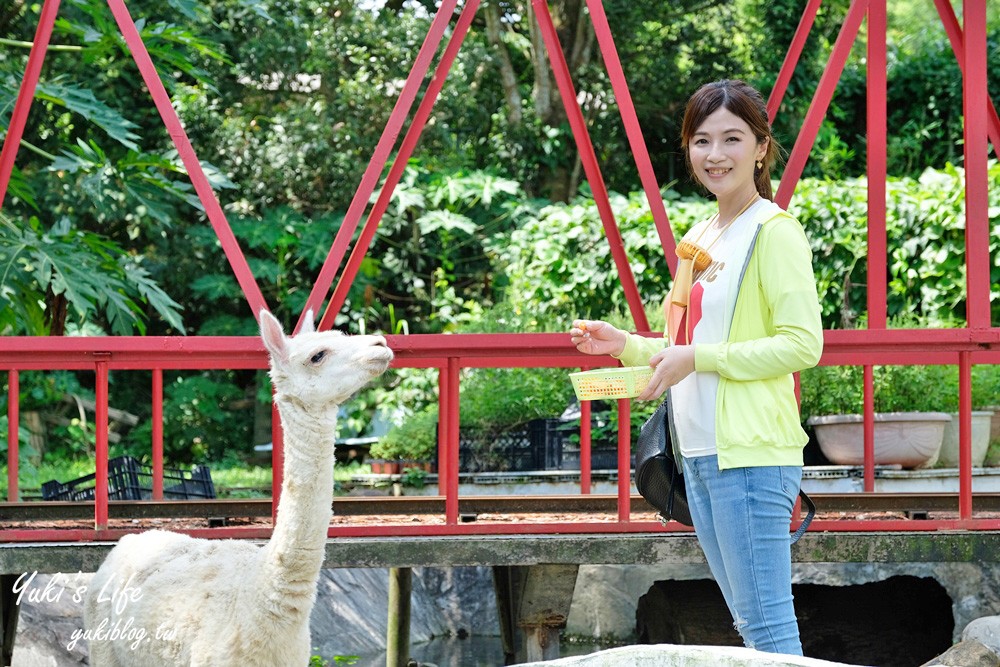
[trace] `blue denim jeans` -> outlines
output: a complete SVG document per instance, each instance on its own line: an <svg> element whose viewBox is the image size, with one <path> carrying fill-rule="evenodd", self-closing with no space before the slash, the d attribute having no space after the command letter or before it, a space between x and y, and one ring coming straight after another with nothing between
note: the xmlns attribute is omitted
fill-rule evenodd
<svg viewBox="0 0 1000 667"><path fill-rule="evenodd" d="M790 519L801 482L802 467L754 467L719 470L717 456L684 458L684 473L687 495L696 533L711 570L721 589L734 621L734 625L747 647L766 652L803 655L791 589Z"/></svg>

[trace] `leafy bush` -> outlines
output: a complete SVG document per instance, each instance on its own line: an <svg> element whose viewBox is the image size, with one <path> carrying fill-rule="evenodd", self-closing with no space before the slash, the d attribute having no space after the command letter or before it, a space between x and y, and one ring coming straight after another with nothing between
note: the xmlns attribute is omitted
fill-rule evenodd
<svg viewBox="0 0 1000 667"><path fill-rule="evenodd" d="M406 417L370 448L369 454L372 458L394 460L402 459L411 460L434 460L437 452L437 435L438 413L437 404L432 404L420 411Z"/></svg>
<svg viewBox="0 0 1000 667"><path fill-rule="evenodd" d="M618 433L618 411L615 402L596 401L592 404L591 423L591 441L593 446L616 446ZM647 401L633 401L630 405L630 424L632 439L636 438L641 427L655 411L659 406L661 400ZM567 436L566 441L578 447L580 443L579 429L577 424L572 423L567 426Z"/></svg>
<svg viewBox="0 0 1000 667"><path fill-rule="evenodd" d="M532 306L534 316L546 321L568 323L574 317L603 318L610 312L628 312L625 296L595 202L588 197L581 197L568 204L552 204L535 213L526 211L524 219L508 237L493 239L491 250L496 256L498 265L505 266L509 284L506 289L507 299ZM612 205L637 285L645 303L660 303L666 294L670 279L661 244L644 194L640 192L625 196L612 194ZM668 199L670 220L678 237L693 224L714 213L714 204L700 198L681 198L669 189L663 196Z"/></svg>
<svg viewBox="0 0 1000 667"><path fill-rule="evenodd" d="M953 326L966 320L964 170L949 165L941 170L927 170L918 178L889 179L887 186L887 311L890 318L902 316L917 317L927 326ZM813 264L822 305L824 325L829 328L854 328L866 316L867 254L867 189L863 178L836 182L808 180L801 183L789 209L801 222L811 242L814 254ZM990 255L996 258L1000 250L1000 190L992 188L990 192ZM1000 305L996 297L1000 292L1000 265L993 265L991 277L991 289L994 303L993 323L1000 323ZM989 166L989 180L1000 183L1000 163L992 161Z"/></svg>
<svg viewBox="0 0 1000 667"><path fill-rule="evenodd" d="M572 388L565 369L498 368L494 369L472 369L467 372L460 389L460 430L487 449L496 434L518 429L533 419L555 417L561 414L572 400ZM371 448L370 455L377 458L427 460L436 457L437 444L438 404L434 402L417 412L405 417Z"/></svg>
<svg viewBox="0 0 1000 667"><path fill-rule="evenodd" d="M627 304L594 201L582 196L568 204L552 204L537 211L523 209L517 229L490 242L497 265L506 266L506 301L531 305L533 317L546 322L567 322L574 317L600 318L611 312L627 312ZM890 178L887 184L887 228L888 242L887 309L890 317L913 313L929 326L951 325L965 321L964 169L948 165L942 170L927 170L918 178ZM800 220L811 242L824 324L827 328L854 328L866 317L867 253L867 186L863 178L838 181L807 179L800 182L788 211ZM646 199L641 192L625 196L612 194L611 203L643 302L651 306L662 302L671 280ZM674 234L678 239L691 225L715 212L713 202L663 191ZM1000 264L992 267L993 323L1000 323ZM990 229L1000 229L1000 189L990 189ZM992 232L990 243L991 257L1000 256L1000 233ZM989 166L989 181L1000 182L1000 163L992 161Z"/></svg>
<svg viewBox="0 0 1000 667"><path fill-rule="evenodd" d="M876 412L925 411L958 412L958 370L956 366L939 365L911 366L875 366L873 370L874 408ZM801 410L803 422L813 415L847 414L863 414L863 366L824 366L805 370L800 374L802 399ZM972 368L972 392L973 410L995 405L1000 399L1000 365L979 365Z"/></svg>
<svg viewBox="0 0 1000 667"><path fill-rule="evenodd" d="M5 267L0 292L6 305L0 312L0 332L9 335L61 335L68 326L78 328L101 318L113 334L122 335L145 332L147 315L143 304L148 304L178 331L184 331L179 312L180 308L154 281L138 259L104 236L72 228L69 218L62 218L49 228L35 217L15 223L0 214L0 263Z"/></svg>
<svg viewBox="0 0 1000 667"><path fill-rule="evenodd" d="M248 454L252 449L251 439L253 420L252 403L247 400L246 393L231 372L219 371L207 371L197 374L164 373L163 427L163 442L165 458L178 463L222 459L234 449L244 448ZM150 457L152 421L148 419L130 431L126 444L128 453L140 457Z"/></svg>

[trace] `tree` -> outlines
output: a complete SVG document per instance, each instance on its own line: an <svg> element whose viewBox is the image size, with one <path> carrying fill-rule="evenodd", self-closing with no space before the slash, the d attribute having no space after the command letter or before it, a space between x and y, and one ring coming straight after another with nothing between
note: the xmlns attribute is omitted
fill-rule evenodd
<svg viewBox="0 0 1000 667"><path fill-rule="evenodd" d="M0 226L0 256L6 269L0 289L25 296L2 326L12 332L60 334L66 330L68 317L78 326L89 324L106 327L115 333L144 332L149 315L159 315L155 330L183 330L179 306L156 284L162 266L147 245L177 219L198 207L177 156L151 104L132 108L131 100L149 98L129 69L135 69L105 4L96 0L82 0L64 5L58 19L21 147L15 179L4 206L4 224ZM41 7L19 2L0 12L0 38L7 47L0 54L0 127L7 129L31 43L21 38L34 34ZM221 57L210 45L185 28L163 21L139 20L140 30L153 57L196 85L207 84L193 57ZM169 0L166 11L196 16L184 0ZM138 2L131 9L141 16L142 10L159 4ZM225 179L216 178L216 185L225 186Z"/></svg>

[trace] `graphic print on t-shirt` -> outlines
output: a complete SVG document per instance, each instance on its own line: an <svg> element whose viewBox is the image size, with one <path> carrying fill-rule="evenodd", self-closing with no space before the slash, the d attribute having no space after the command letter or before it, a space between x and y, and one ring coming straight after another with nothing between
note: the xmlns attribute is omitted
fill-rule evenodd
<svg viewBox="0 0 1000 667"><path fill-rule="evenodd" d="M728 314L733 311L739 288L741 269L746 263L757 228L754 223L757 212L767 215L766 211L778 208L772 203L761 200L734 221L717 242L710 242L713 261L705 270L695 275L690 294L689 305L676 334L678 344L722 344L728 339ZM719 380L718 372L705 372L695 370L671 388L675 430L682 455L686 457L708 456L717 453L715 426L716 403Z"/></svg>
<svg viewBox="0 0 1000 667"><path fill-rule="evenodd" d="M683 345L689 344L688 331L692 332L701 319L702 313L702 300L704 293L704 288L699 279L692 287L689 297L689 304L681 319L677 335L677 340L676 344ZM687 325L690 319L690 327Z"/></svg>

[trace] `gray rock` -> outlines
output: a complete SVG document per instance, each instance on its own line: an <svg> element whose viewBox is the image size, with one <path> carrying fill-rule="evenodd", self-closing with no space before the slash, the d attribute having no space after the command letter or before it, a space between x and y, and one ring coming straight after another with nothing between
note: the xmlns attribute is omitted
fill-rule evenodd
<svg viewBox="0 0 1000 667"><path fill-rule="evenodd" d="M639 600L656 581L666 579L680 580L707 579L711 577L707 564L655 566L615 566L581 565L567 623L566 634L591 637L609 641L633 639L636 627L636 609Z"/></svg>
<svg viewBox="0 0 1000 667"><path fill-rule="evenodd" d="M88 585L91 575L55 575L37 574L30 581L23 579L14 588L23 592L12 664L18 667L72 667L87 663L87 646L80 636L82 632L82 599L77 590Z"/></svg>
<svg viewBox="0 0 1000 667"><path fill-rule="evenodd" d="M844 667L845 663L838 663L808 658L766 653L740 647L684 646L662 644L619 647L586 655L541 662L525 663L522 667L702 667L708 666L720 667Z"/></svg>
<svg viewBox="0 0 1000 667"><path fill-rule="evenodd" d="M387 625L388 573L386 569L337 569L321 571L317 601L310 623L314 646L325 656L372 653L384 649ZM452 636L466 633L499 635L499 626L493 594L491 574L488 568L469 567L465 568L418 568L413 571L411 605L411 644L425 642L435 637Z"/></svg>
<svg viewBox="0 0 1000 667"><path fill-rule="evenodd" d="M1000 616L983 616L972 621L967 625L962 632L961 638L963 641L970 640L976 640L990 649L996 654L1000 656Z"/></svg>
<svg viewBox="0 0 1000 667"><path fill-rule="evenodd" d="M310 623L314 647L323 656L375 654L384 649L387 623L388 573L386 569L339 569L321 571L316 602ZM438 637L472 634L500 635L490 568L463 568L420 568L413 571L411 606L411 643L416 644ZM87 664L88 646L82 638L74 642L74 635L82 632L83 603L73 598L77 587L89 585L91 574L83 574L55 580L53 575L36 575L29 588L43 592L49 584L44 600L23 598L13 663L17 667L74 667Z"/></svg>
<svg viewBox="0 0 1000 667"><path fill-rule="evenodd" d="M957 667L999 667L1000 659L990 648L975 640L967 640L954 645L947 651L936 658L926 663L922 667L938 666Z"/></svg>

